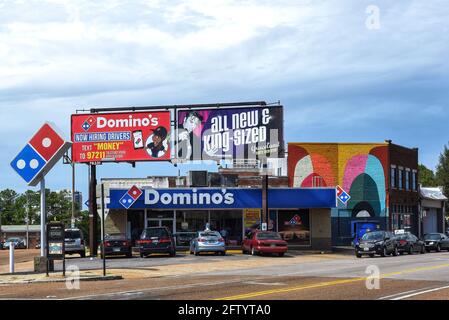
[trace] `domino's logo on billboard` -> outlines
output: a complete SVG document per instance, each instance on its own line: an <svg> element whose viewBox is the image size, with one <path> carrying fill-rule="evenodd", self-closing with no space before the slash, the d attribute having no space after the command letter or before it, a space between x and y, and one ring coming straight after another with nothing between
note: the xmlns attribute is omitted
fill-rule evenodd
<svg viewBox="0 0 449 320"><path fill-rule="evenodd" d="M47 122L33 137L12 161L11 166L25 181L29 186L35 186L56 163L71 146L71 142L66 142L56 130L54 126Z"/></svg>
<svg viewBox="0 0 449 320"><path fill-rule="evenodd" d="M120 200L120 204L127 209L131 208L134 203L140 198L143 193L144 192L137 187L138 186L134 186L126 192Z"/></svg>
<svg viewBox="0 0 449 320"><path fill-rule="evenodd" d="M95 120L96 121L94 117L89 117L82 125L83 130L87 132L88 131L89 131L91 127L95 124Z"/></svg>
<svg viewBox="0 0 449 320"><path fill-rule="evenodd" d="M339 186L338 185L336 190L337 192L337 197L345 206L348 203L351 198L350 195L341 187Z"/></svg>

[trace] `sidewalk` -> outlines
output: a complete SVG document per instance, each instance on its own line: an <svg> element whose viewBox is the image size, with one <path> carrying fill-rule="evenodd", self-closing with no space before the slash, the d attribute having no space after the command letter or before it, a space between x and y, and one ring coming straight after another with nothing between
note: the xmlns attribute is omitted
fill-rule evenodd
<svg viewBox="0 0 449 320"><path fill-rule="evenodd" d="M70 273L66 273L66 278L64 278L61 272L55 273L50 273L48 278L45 273L33 273L29 272L27 273L18 273L12 274L0 275L0 285L17 284L44 283L66 282L68 278L70 282L73 279ZM122 276L116 275L110 273L103 277L102 275L98 275L98 272L92 271L80 271L80 276L79 281L100 281L117 280L121 280L124 278Z"/></svg>

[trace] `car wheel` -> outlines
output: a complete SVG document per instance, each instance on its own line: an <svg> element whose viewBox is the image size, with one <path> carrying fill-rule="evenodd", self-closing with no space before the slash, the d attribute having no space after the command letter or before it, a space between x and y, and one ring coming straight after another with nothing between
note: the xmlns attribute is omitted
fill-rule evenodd
<svg viewBox="0 0 449 320"><path fill-rule="evenodd" d="M285 253L279 253L278 256L280 257L284 257Z"/></svg>
<svg viewBox="0 0 449 320"><path fill-rule="evenodd" d="M371 258L374 258L375 255L373 254L369 254L370 259Z"/></svg>
<svg viewBox="0 0 449 320"><path fill-rule="evenodd" d="M436 250L436 252L441 252L441 248L440 244L438 244Z"/></svg>
<svg viewBox="0 0 449 320"><path fill-rule="evenodd" d="M140 258L145 258L145 255L142 253L140 253Z"/></svg>
<svg viewBox="0 0 449 320"><path fill-rule="evenodd" d="M176 251L174 250L170 252L170 257L175 257L176 255Z"/></svg>
<svg viewBox="0 0 449 320"><path fill-rule="evenodd" d="M251 254L252 256L256 256L257 254L257 253L254 247L252 247L251 250Z"/></svg>
<svg viewBox="0 0 449 320"><path fill-rule="evenodd" d="M132 258L133 256L132 251L131 251L126 254L126 258Z"/></svg>
<svg viewBox="0 0 449 320"><path fill-rule="evenodd" d="M361 254L357 252L356 253L356 257L358 258L362 258L362 254Z"/></svg>
<svg viewBox="0 0 449 320"><path fill-rule="evenodd" d="M414 247L412 246L410 246L408 252L409 255L413 255L414 253Z"/></svg>
<svg viewBox="0 0 449 320"><path fill-rule="evenodd" d="M85 251L81 251L80 254L81 258L85 258L86 256L86 255Z"/></svg>
<svg viewBox="0 0 449 320"><path fill-rule="evenodd" d="M224 251L219 254L222 256L226 256L226 251Z"/></svg>
<svg viewBox="0 0 449 320"><path fill-rule="evenodd" d="M386 257L387 255L387 251L386 247L383 247L381 254L382 257Z"/></svg>
<svg viewBox="0 0 449 320"><path fill-rule="evenodd" d="M404 252L400 251L402 252L399 252L400 255L404 255Z"/></svg>
<svg viewBox="0 0 449 320"><path fill-rule="evenodd" d="M398 249L399 248L395 247L393 252L392 253L393 256L398 256L399 252L398 254Z"/></svg>

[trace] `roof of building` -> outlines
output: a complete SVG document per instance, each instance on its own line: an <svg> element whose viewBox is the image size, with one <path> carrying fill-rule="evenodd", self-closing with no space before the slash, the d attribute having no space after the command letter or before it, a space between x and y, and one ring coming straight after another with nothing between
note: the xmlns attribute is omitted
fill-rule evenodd
<svg viewBox="0 0 449 320"><path fill-rule="evenodd" d="M431 200L446 201L449 199L444 195L443 191L443 187L421 187L420 189L421 197L424 199Z"/></svg>
<svg viewBox="0 0 449 320"><path fill-rule="evenodd" d="M18 232L26 232L27 228L27 226L25 225L2 225L0 229L2 233L3 232L11 233ZM31 232L40 232L40 225L29 225L28 231Z"/></svg>

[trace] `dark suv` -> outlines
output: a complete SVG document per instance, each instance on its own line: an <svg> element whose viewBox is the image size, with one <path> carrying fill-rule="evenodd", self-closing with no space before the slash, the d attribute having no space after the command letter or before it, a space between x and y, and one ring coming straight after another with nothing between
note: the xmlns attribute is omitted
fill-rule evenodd
<svg viewBox="0 0 449 320"><path fill-rule="evenodd" d="M424 235L424 239L425 245L427 252L434 250L439 253L441 250L448 250L449 252L449 237L443 234L439 233L430 233Z"/></svg>
<svg viewBox="0 0 449 320"><path fill-rule="evenodd" d="M172 257L176 256L176 247L175 242L173 236L170 231L167 227L154 227L152 228L148 228L143 231L140 239L137 243L139 248L141 258L146 257L151 254L168 254Z"/></svg>
<svg viewBox="0 0 449 320"><path fill-rule="evenodd" d="M375 254L382 255L380 256L384 257L388 255L398 256L398 249L397 242L395 236L392 232L384 231L375 231L367 233L360 239L359 244L356 245L355 250L356 257L360 258L364 255L368 255L373 258Z"/></svg>

